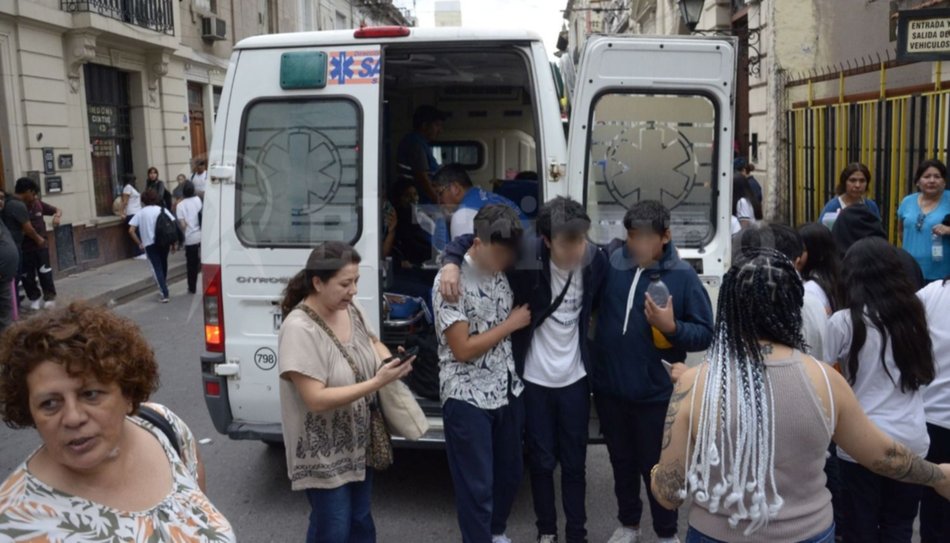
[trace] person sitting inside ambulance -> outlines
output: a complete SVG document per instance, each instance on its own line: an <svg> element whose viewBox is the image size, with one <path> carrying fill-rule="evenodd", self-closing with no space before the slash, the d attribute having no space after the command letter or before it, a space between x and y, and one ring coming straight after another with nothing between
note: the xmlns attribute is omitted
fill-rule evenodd
<svg viewBox="0 0 950 543"><path fill-rule="evenodd" d="M391 211L387 213L386 235L383 245L383 253L385 258L392 258L392 280L386 291L423 299L431 311L431 291L436 270L425 268L423 264L433 257L432 236L419 223L426 221L425 217L421 217L418 204L419 196L415 186L406 180L398 180L391 193Z"/></svg>
<svg viewBox="0 0 950 543"><path fill-rule="evenodd" d="M439 203L447 216L451 215L449 226L449 239L474 232L474 217L480 209L488 205L497 204L502 204L512 208L517 212L523 224L527 225L528 219L521 209L512 201L498 194L474 186L471 179L463 166L457 163L445 165L436 172L433 182Z"/></svg>
<svg viewBox="0 0 950 543"><path fill-rule="evenodd" d="M397 149L397 181L407 180L416 187L422 204L432 204L437 203L437 197L432 184L431 178L439 166L432 150L431 144L441 133L443 129L443 122L448 118L448 114L428 105L421 105L415 111L413 117L413 131L402 138Z"/></svg>

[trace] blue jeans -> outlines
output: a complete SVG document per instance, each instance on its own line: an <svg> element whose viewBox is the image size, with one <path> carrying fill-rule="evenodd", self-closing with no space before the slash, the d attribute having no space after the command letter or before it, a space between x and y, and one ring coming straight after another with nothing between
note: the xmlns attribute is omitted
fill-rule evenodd
<svg viewBox="0 0 950 543"><path fill-rule="evenodd" d="M376 543L376 532L370 506L373 471L367 468L365 481L348 483L334 489L307 489L305 493L312 508L309 521L306 543Z"/></svg>
<svg viewBox="0 0 950 543"><path fill-rule="evenodd" d="M587 379L585 378L563 388L551 388L526 382L524 394L525 410L525 442L528 453L528 460L534 507L539 535L556 535L558 531L555 494L554 471L559 462L561 466L562 503L566 520L566 534L568 543L587 541L585 504L586 482L586 460L590 406L590 395Z"/></svg>
<svg viewBox="0 0 950 543"><path fill-rule="evenodd" d="M463 543L491 543L492 535L500 535L506 532L507 521L523 476L522 438L524 417L522 399L509 396L509 404L498 409L484 410L462 401L450 399L442 405L447 456L454 488L459 526Z"/></svg>
<svg viewBox="0 0 950 543"><path fill-rule="evenodd" d="M686 536L685 543L728 543L723 541L707 536L701 532L690 526ZM817 535L802 541L800 543L835 543L835 526L833 522L831 526ZM741 524L739 529L744 529Z"/></svg>

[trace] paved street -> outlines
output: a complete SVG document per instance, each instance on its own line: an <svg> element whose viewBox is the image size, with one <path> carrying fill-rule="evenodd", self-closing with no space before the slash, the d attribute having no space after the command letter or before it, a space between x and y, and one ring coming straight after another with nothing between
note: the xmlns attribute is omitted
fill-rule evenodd
<svg viewBox="0 0 950 543"><path fill-rule="evenodd" d="M170 406L187 421L198 438L211 438L212 442L201 447L207 468L208 494L234 525L241 542L274 542L303 541L309 508L302 495L290 491L282 451L257 442L232 441L216 433L207 414L200 388L198 357L200 347L201 307L186 294L183 281L171 286L172 298L168 305L158 304L151 293L118 307L118 311L138 322L155 348L160 363L162 384L154 400ZM374 491L373 506L380 542L446 542L459 540L455 521L452 490L444 454L436 451L397 451L396 465L378 477ZM605 542L616 526L611 474L604 446L592 446L589 451L588 502L589 526L592 542ZM4 477L38 445L38 438L32 430L13 431L3 426L0 430L0 477ZM529 486L526 479L511 520L509 534L516 543L534 541L535 536ZM644 541L655 541L651 532Z"/></svg>

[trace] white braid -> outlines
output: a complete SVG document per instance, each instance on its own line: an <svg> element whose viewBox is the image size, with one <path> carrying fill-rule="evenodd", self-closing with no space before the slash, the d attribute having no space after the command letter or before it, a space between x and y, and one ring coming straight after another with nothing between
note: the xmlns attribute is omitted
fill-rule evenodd
<svg viewBox="0 0 950 543"><path fill-rule="evenodd" d="M708 354L708 368L703 378L704 388L699 409L695 448L690 450L690 437L687 441L685 473L685 488L679 492L683 499L689 494L712 513L721 512L728 515L730 527L737 528L741 522L748 522L742 533L748 536L760 529L778 514L784 503L776 487L774 463L775 459L774 399L770 382L763 370L756 368L755 355L740 347L738 352L728 352L728 326L722 325ZM693 425L693 409L691 404L689 431L691 437ZM713 466L719 469L718 481L713 481ZM743 364L736 364L737 359L748 361Z"/></svg>

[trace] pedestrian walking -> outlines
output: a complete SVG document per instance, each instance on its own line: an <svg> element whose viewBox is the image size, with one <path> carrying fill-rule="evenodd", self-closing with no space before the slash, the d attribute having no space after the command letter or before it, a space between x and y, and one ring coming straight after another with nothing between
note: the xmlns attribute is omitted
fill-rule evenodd
<svg viewBox="0 0 950 543"><path fill-rule="evenodd" d="M830 318L824 353L825 360L838 363L867 416L891 438L917 456L927 455L929 444L921 387L932 381L935 375L933 352L924 308L913 286L900 270L900 263L895 248L881 238L871 238L855 243L845 256L844 264L847 305ZM845 446L838 454L847 523L845 536L847 541L910 541L922 494L922 487L910 482L892 481L859 464L859 460Z"/></svg>
<svg viewBox="0 0 950 543"><path fill-rule="evenodd" d="M197 278L201 264L201 230L199 222L199 216L203 205L201 200L196 194L194 186L190 181L186 181L183 186L183 198L175 207L175 212L184 235L184 243L186 260L188 293L196 294L197 284Z"/></svg>
<svg viewBox="0 0 950 543"><path fill-rule="evenodd" d="M127 229L132 219L142 208L141 193L135 188L136 177L130 174L126 176L120 199L120 215L123 219ZM145 253L137 246L135 246L135 259L142 260L146 259Z"/></svg>
<svg viewBox="0 0 950 543"><path fill-rule="evenodd" d="M11 428L34 428L42 444L8 475L0 488L0 532L8 542L63 541L86 543L109 541L144 543L159 540L225 543L236 541L230 524L204 493L204 469L195 437L184 421L163 405L146 402L158 386L158 365L153 351L137 326L103 307L74 302L68 306L41 313L12 326L0 342L0 416Z"/></svg>
<svg viewBox="0 0 950 543"><path fill-rule="evenodd" d="M946 191L947 166L938 160L926 160L919 165L914 178L918 190L903 199L898 210L899 228L903 234L903 248L907 250L920 265L924 278L928 282L941 279L950 274L950 226L943 224L950 215L950 192Z"/></svg>
<svg viewBox="0 0 950 543"><path fill-rule="evenodd" d="M169 251L177 244L179 231L176 219L168 210L161 207L157 192L153 189L149 189L142 195L143 209L130 220L129 233L134 242L144 251L149 262L160 293L159 300L163 303L167 303L169 299L169 293L167 285L168 263ZM170 221L171 227L167 226Z"/></svg>
<svg viewBox="0 0 950 543"><path fill-rule="evenodd" d="M668 407L660 461L651 472L653 492L665 507L676 508L692 497L686 543L758 542L793 543L831 543L835 541L831 499L822 474L829 441L833 439L838 446L877 474L908 484L934 486L943 497L950 497L950 464L933 465L880 430L868 419L848 383L839 374L803 352L801 313L804 289L797 270L784 255L767 247L741 248L720 286L714 341L703 364L685 371L677 382ZM853 541L880 541L875 537Z"/></svg>
<svg viewBox="0 0 950 543"><path fill-rule="evenodd" d="M50 308L55 305L56 291L47 239L46 216L52 216L53 227L59 226L62 214L61 210L40 200L38 186L32 179L24 178L17 181L15 193L27 208L32 234L25 230L21 248L21 272L20 279L32 310L38 310L42 308Z"/></svg>
<svg viewBox="0 0 950 543"><path fill-rule="evenodd" d="M207 164L205 158L197 158L193 160L193 170L189 180L194 184L197 195L203 199L207 184L208 176L206 168Z"/></svg>
<svg viewBox="0 0 950 543"><path fill-rule="evenodd" d="M311 507L307 543L371 543L377 540L371 510L371 494L374 471L386 468L391 460L389 437L380 418L376 393L382 387L406 376L411 371L414 356L405 361L393 356L366 322L356 301L360 256L351 246L337 242L325 242L312 251L304 268L293 277L286 287L281 305L283 320L280 330L278 359L280 404L288 474L293 491L305 491Z"/></svg>
<svg viewBox="0 0 950 543"><path fill-rule="evenodd" d="M0 221L0 334L12 324L16 317L16 280L20 257L14 239L5 225ZM2 199L0 199L0 205L2 205Z"/></svg>

